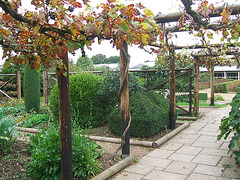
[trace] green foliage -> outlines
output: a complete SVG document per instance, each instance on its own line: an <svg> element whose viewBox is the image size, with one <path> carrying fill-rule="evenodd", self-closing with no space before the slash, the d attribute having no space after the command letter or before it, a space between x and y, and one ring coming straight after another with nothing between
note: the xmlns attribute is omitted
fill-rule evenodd
<svg viewBox="0 0 240 180"><path fill-rule="evenodd" d="M60 134L59 129L51 128L47 130L43 130L39 133L29 139L33 142L30 145L30 151L32 160L28 166L28 173L32 178L37 179L55 179L57 180L61 178L61 165L60 142ZM92 141L86 138L84 133L80 136L80 132L72 131L72 141L73 169L73 173L74 177L82 179L90 179L90 176L93 175L100 170L100 166L98 162L97 158L101 157L103 151L97 152L97 149L101 149L99 145Z"/></svg>
<svg viewBox="0 0 240 180"><path fill-rule="evenodd" d="M205 73L200 73L199 78L199 82L203 82L208 81L210 80L210 76L211 76L209 72L203 72Z"/></svg>
<svg viewBox="0 0 240 180"><path fill-rule="evenodd" d="M231 106L232 107L230 113L229 111L229 116L224 117L221 121L221 124L219 128L221 130L221 134L218 136L218 140L220 140L222 138L227 139L227 138L231 133L232 137L230 143L228 146L229 147L229 151L231 151L233 150L236 157L237 164L240 164L240 152L239 148L240 148L239 142L240 138L239 139L240 129L240 92L238 92L235 96L230 104Z"/></svg>
<svg viewBox="0 0 240 180"><path fill-rule="evenodd" d="M15 129L16 123L15 123L13 118L11 118L11 114L12 108L10 107L4 106L0 108L0 155L8 153L12 144L13 144L16 139L17 138L13 136L16 135Z"/></svg>
<svg viewBox="0 0 240 180"><path fill-rule="evenodd" d="M76 66L80 68L85 71L92 70L93 68L93 61L87 56L85 57L80 57L77 59Z"/></svg>
<svg viewBox="0 0 240 180"><path fill-rule="evenodd" d="M24 74L24 92L25 106L27 111L29 111L33 110L37 112L40 108L40 84L39 71L38 73L37 69L31 69L30 65L28 64L25 65Z"/></svg>
<svg viewBox="0 0 240 180"><path fill-rule="evenodd" d="M72 75L69 77L70 85L70 98L71 112L71 116L72 120L78 127L83 128L97 127L101 125L105 122L106 110L106 105L99 91L101 87L103 80L102 76L95 75L91 73L81 73L79 74ZM56 84L49 97L50 109L56 119L58 119L59 114L58 109L58 88Z"/></svg>
<svg viewBox="0 0 240 180"><path fill-rule="evenodd" d="M208 94L206 93L199 93L199 100L203 100L207 101L208 99Z"/></svg>
<svg viewBox="0 0 240 180"><path fill-rule="evenodd" d="M189 94L178 94L180 95L176 95L176 102L189 102ZM193 94L192 97L193 99Z"/></svg>
<svg viewBox="0 0 240 180"><path fill-rule="evenodd" d="M136 92L133 96L130 97L130 108L132 123L131 121L130 135L134 137L147 137L145 138L151 137L156 134L160 132L164 129L169 126L169 102L162 96L156 93L152 92L150 92L145 95L140 92ZM112 133L119 136L121 135L121 117L120 108L116 108L109 116L108 118L109 122L109 127Z"/></svg>
<svg viewBox="0 0 240 180"><path fill-rule="evenodd" d="M91 58L93 62L93 64L104 64L106 59L106 56L102 54L97 54L91 57Z"/></svg>
<svg viewBox="0 0 240 180"><path fill-rule="evenodd" d="M30 128L34 127L34 126L48 123L49 118L49 114L38 114L35 113L31 114L29 118L24 122L23 127Z"/></svg>
<svg viewBox="0 0 240 180"><path fill-rule="evenodd" d="M225 101L223 97L220 95L215 95L214 98L215 101Z"/></svg>
<svg viewBox="0 0 240 180"><path fill-rule="evenodd" d="M216 93L227 93L228 92L227 89L227 85L225 83L221 83L216 85L215 84L214 91Z"/></svg>
<svg viewBox="0 0 240 180"><path fill-rule="evenodd" d="M91 57L93 58L91 58L94 64L108 64L119 63L120 61L120 57L118 56L111 56L108 58L106 58L106 56L102 54L97 54L93 56Z"/></svg>
<svg viewBox="0 0 240 180"><path fill-rule="evenodd" d="M110 108L109 112L110 111L111 111L113 107L120 103L119 95L120 83L120 71L110 71L104 78L104 80L100 93L104 99L104 102L108 104L108 108ZM138 80L136 76L135 77L133 73L129 73L129 95L131 96L137 92L137 91L141 91L140 90L138 83Z"/></svg>

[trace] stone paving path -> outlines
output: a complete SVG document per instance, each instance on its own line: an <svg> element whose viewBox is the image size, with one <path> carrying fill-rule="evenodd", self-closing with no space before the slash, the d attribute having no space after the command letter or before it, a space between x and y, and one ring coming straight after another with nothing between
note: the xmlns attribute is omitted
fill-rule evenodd
<svg viewBox="0 0 240 180"><path fill-rule="evenodd" d="M220 134L219 127L222 117L226 116L230 110L230 106L218 109L211 109L201 118L194 122L187 128L161 146L140 159L139 159L137 164L129 166L120 173L111 179L118 180L213 180L217 179L219 180L240 179L240 167L235 165L234 157L232 157L232 153L228 154L228 146L230 139L217 141L217 136Z"/></svg>

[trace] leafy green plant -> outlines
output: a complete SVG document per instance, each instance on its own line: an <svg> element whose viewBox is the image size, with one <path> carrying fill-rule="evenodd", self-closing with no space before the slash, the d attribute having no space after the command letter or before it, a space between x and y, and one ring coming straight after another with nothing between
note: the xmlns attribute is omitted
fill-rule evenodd
<svg viewBox="0 0 240 180"><path fill-rule="evenodd" d="M28 175L35 179L61 179L61 165L60 142L60 134L59 129L51 128L49 129L43 129L40 133L33 136L29 139L33 142L30 145L30 151L32 160L28 166ZM72 133L72 141L73 169L73 173L74 177L81 179L91 179L89 178L101 169L100 165L98 162L98 158L101 157L102 153L101 147L94 142L86 138L84 133L80 135L80 132L74 131Z"/></svg>
<svg viewBox="0 0 240 180"><path fill-rule="evenodd" d="M240 147L239 143L240 137L239 138L240 130L240 92L238 92L235 96L230 104L231 106L232 107L230 113L229 111L229 116L224 117L221 121L221 124L219 128L221 130L221 134L218 136L218 140L220 140L222 138L227 139L227 138L231 133L232 137L230 143L228 146L229 148L229 152L233 150L233 151L236 156L237 165L238 164L240 164Z"/></svg>
<svg viewBox="0 0 240 180"><path fill-rule="evenodd" d="M214 98L215 101L224 101L226 100L222 97L224 96L219 95L215 95Z"/></svg>
<svg viewBox="0 0 240 180"><path fill-rule="evenodd" d="M0 154L4 154L8 153L9 150L12 144L15 142L16 138L13 136L16 135L15 129L16 123L15 125L14 119L11 118L11 115L5 116L2 115L2 113L0 113L1 117L0 118ZM5 108L0 108L0 112L5 111L3 112L8 112L9 107L3 107Z"/></svg>
<svg viewBox="0 0 240 180"><path fill-rule="evenodd" d="M49 114L38 114L34 113L32 114L31 114L29 118L24 122L23 127L31 128L37 125L48 123L49 118Z"/></svg>

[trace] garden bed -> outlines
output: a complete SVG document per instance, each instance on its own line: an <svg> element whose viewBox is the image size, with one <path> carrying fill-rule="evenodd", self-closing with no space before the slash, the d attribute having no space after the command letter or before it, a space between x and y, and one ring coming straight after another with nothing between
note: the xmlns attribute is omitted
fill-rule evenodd
<svg viewBox="0 0 240 180"><path fill-rule="evenodd" d="M191 123L178 121L176 124L176 129L172 130L164 130L163 132L158 134L151 138L131 138L130 144L132 144L130 150L135 152L131 154L135 155L123 160L118 154L113 155L113 154L121 142L119 137L113 135L109 130L107 124L99 128L95 128L89 131L89 138L93 140L101 140L101 142L96 142L101 145L105 152L101 158L100 161L103 167L100 173L95 179L99 177L99 176L104 177L109 177L113 175L133 162L135 158L134 156L142 157L143 156L159 146L178 133L185 128ZM27 162L31 156L27 152L27 148L26 142L22 141L16 141L14 144L12 153L7 157L1 159L0 163L2 167L7 166L9 170L6 173L6 169L0 172L0 176L6 177L14 177L18 178L25 175L26 169L26 163L22 163L22 160L26 160L23 162ZM37 133L38 129L28 128L17 128L20 132L25 134L26 132ZM21 156L21 159L18 158L20 152ZM109 138L111 143L109 144ZM152 146L154 148L148 148ZM17 160L20 163L16 163ZM11 164L15 164L12 167ZM137 151L139 153L135 153Z"/></svg>
<svg viewBox="0 0 240 180"><path fill-rule="evenodd" d="M12 146L10 153L6 155L1 155L0 158L0 169L0 179L8 180L13 179L26 179L27 177L26 172L27 168L27 164L30 160L30 155L28 152L28 147L27 142L18 140L17 139ZM104 153L100 159L99 161L102 165L102 168L100 173L108 169L122 160L120 156L114 156L114 157L110 154L108 154Z"/></svg>

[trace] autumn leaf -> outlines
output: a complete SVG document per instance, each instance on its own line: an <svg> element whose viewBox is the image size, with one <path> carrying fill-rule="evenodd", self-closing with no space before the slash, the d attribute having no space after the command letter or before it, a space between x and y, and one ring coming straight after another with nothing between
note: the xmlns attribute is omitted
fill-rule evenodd
<svg viewBox="0 0 240 180"><path fill-rule="evenodd" d="M153 12L152 11L148 9L144 9L143 11L144 11L146 17L153 16L154 16Z"/></svg>
<svg viewBox="0 0 240 180"><path fill-rule="evenodd" d="M208 16L214 9L214 8L213 4L208 5L208 1L203 1L197 11L199 13L206 17L208 17Z"/></svg>
<svg viewBox="0 0 240 180"><path fill-rule="evenodd" d="M231 16L231 11L227 10L224 6L223 12L219 14L223 17L222 18L223 23L227 24L226 23L228 22L229 18L230 14Z"/></svg>

